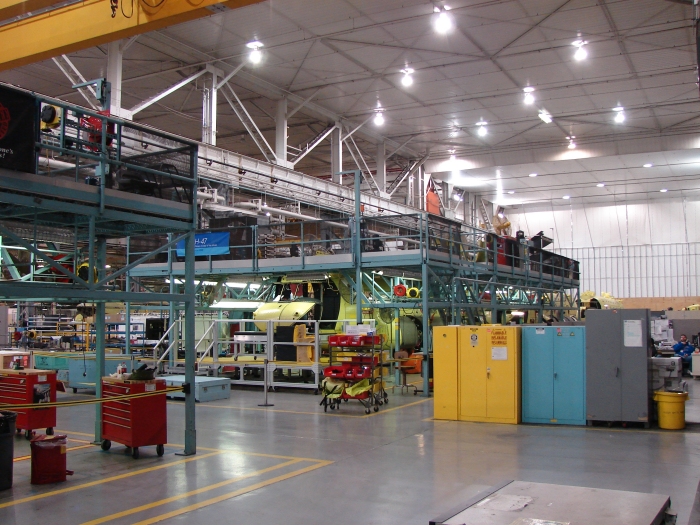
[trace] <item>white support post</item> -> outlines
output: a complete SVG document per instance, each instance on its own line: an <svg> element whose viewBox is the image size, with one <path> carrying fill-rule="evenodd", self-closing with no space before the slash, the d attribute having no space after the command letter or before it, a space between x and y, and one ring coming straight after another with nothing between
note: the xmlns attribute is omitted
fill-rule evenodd
<svg viewBox="0 0 700 525"><path fill-rule="evenodd" d="M210 79L203 91L203 108L202 131L202 142L206 144L216 145L217 121L217 73L213 68L210 72Z"/></svg>
<svg viewBox="0 0 700 525"><path fill-rule="evenodd" d="M277 159L277 164L288 167L287 156L287 98L283 97L278 100L276 116L276 130L275 151L275 155Z"/></svg>
<svg viewBox="0 0 700 525"><path fill-rule="evenodd" d="M336 127L331 134L331 165L332 181L335 183L341 183L341 175L338 174L343 171L342 152L342 144L341 137L342 129L340 123L336 121Z"/></svg>
<svg viewBox="0 0 700 525"><path fill-rule="evenodd" d="M376 179L377 183L380 193L387 192L386 169L386 145L384 141L380 141L377 146L376 161Z"/></svg>
<svg viewBox="0 0 700 525"><path fill-rule="evenodd" d="M115 41L109 43L107 49L107 72L106 77L107 81L111 83L111 101L110 110L112 115L122 117L122 106L121 108L122 92L123 52L123 41Z"/></svg>

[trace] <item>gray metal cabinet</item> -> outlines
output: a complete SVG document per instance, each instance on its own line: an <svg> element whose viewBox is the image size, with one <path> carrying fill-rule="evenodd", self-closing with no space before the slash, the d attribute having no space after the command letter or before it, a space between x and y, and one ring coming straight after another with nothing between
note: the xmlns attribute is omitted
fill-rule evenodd
<svg viewBox="0 0 700 525"><path fill-rule="evenodd" d="M649 366L648 361L649 311L644 309L616 310L590 310L586 310L586 409L588 421L600 421L641 422L647 425L650 421L651 407L651 395Z"/></svg>

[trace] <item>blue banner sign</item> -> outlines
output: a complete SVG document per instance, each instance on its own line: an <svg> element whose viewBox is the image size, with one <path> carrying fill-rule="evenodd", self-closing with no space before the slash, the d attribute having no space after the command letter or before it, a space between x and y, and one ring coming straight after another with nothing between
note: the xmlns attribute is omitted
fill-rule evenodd
<svg viewBox="0 0 700 525"><path fill-rule="evenodd" d="M229 246L229 232L221 233L207 233L195 234L195 256L225 255L230 253ZM185 241L183 240L177 243L176 252L178 257L185 257Z"/></svg>

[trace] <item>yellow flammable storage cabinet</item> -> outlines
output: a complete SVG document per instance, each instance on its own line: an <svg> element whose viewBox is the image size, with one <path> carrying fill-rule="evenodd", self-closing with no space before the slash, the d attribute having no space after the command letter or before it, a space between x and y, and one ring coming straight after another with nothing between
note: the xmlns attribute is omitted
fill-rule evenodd
<svg viewBox="0 0 700 525"><path fill-rule="evenodd" d="M433 372L434 386L433 390L434 400L434 418L445 420L458 420L458 332L459 326L434 326L433 331Z"/></svg>
<svg viewBox="0 0 700 525"><path fill-rule="evenodd" d="M520 367L521 327L491 325L493 326L462 326L434 327L435 418L516 424L520 422L521 406Z"/></svg>

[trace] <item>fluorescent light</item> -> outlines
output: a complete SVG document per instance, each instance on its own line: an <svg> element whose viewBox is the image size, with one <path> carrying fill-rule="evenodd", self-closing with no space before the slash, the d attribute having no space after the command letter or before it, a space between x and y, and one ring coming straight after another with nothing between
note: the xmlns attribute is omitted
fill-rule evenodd
<svg viewBox="0 0 700 525"><path fill-rule="evenodd" d="M562 198L565 200L569 200L570 198L570 196L568 195L564 195Z"/></svg>
<svg viewBox="0 0 700 525"><path fill-rule="evenodd" d="M573 139L573 137L569 139L568 149L575 149L577 145L576 144Z"/></svg>
<svg viewBox="0 0 700 525"><path fill-rule="evenodd" d="M434 21L434 26L435 30L439 33L444 34L448 33L452 28L452 21L450 16L446 12L449 8L445 5L444 10L440 10L440 8L436 7L435 8L437 15Z"/></svg>
<svg viewBox="0 0 700 525"><path fill-rule="evenodd" d="M401 82L404 87L408 87L412 85L413 83L412 73L414 72L414 69L410 68L406 68L401 70L401 71L404 75Z"/></svg>
<svg viewBox="0 0 700 525"><path fill-rule="evenodd" d="M525 315L525 312L521 311L512 311L511 314L511 316L517 317L521 317Z"/></svg>
<svg viewBox="0 0 700 525"><path fill-rule="evenodd" d="M506 193L513 195L511 194L515 194L515 191L511 190Z"/></svg>
<svg viewBox="0 0 700 525"><path fill-rule="evenodd" d="M487 127L487 122L482 119L478 122L476 123L478 127L479 126L477 131L478 135L482 137L487 135L488 132Z"/></svg>
<svg viewBox="0 0 700 525"><path fill-rule="evenodd" d="M249 58L252 63L257 64L261 62L262 58L262 53L259 49L264 46L261 42L257 41L253 41L246 44L245 46L252 50L249 55Z"/></svg>
<svg viewBox="0 0 700 525"><path fill-rule="evenodd" d="M613 108L613 110L616 114L614 118L614 121L619 124L624 122L625 120L624 107L620 106L616 106L618 107Z"/></svg>
<svg viewBox="0 0 700 525"><path fill-rule="evenodd" d="M256 301L234 300L230 300L224 299L215 303L210 306L211 308L226 309L237 309L252 310L256 310L266 303L263 301Z"/></svg>
<svg viewBox="0 0 700 525"><path fill-rule="evenodd" d="M456 192L453 196L453 199L458 202L462 200L461 196L457 193Z"/></svg>
<svg viewBox="0 0 700 525"><path fill-rule="evenodd" d="M544 122L548 124L552 122L552 116L544 109L540 110L540 111L538 115L540 119Z"/></svg>
<svg viewBox="0 0 700 525"><path fill-rule="evenodd" d="M378 110L374 119L374 124L378 126L382 126L384 124L385 120L383 116L383 112L379 111Z"/></svg>
<svg viewBox="0 0 700 525"><path fill-rule="evenodd" d="M536 173L531 173L530 172L529 177L536 177L539 175Z"/></svg>
<svg viewBox="0 0 700 525"><path fill-rule="evenodd" d="M532 87L525 87L523 90L525 94L524 99L524 103L527 105L531 105L535 102L535 98L533 94L533 93L535 89Z"/></svg>
<svg viewBox="0 0 700 525"><path fill-rule="evenodd" d="M599 188L605 187L605 184L603 183L598 183L596 186Z"/></svg>
<svg viewBox="0 0 700 525"><path fill-rule="evenodd" d="M653 164L649 163L647 163L642 166L645 168L649 168L653 166Z"/></svg>
<svg viewBox="0 0 700 525"><path fill-rule="evenodd" d="M587 44L587 41L581 40L580 39L573 42L572 43L573 46L578 47L574 55L574 60L581 61L587 58L588 54L584 46Z"/></svg>
<svg viewBox="0 0 700 525"><path fill-rule="evenodd" d="M226 282L225 286L230 288L243 289L247 287L248 287L252 290L256 290L260 288L261 285L256 283L252 283L248 284L249 283L235 282Z"/></svg>
<svg viewBox="0 0 700 525"><path fill-rule="evenodd" d="M661 189L660 192L662 193L666 193L668 191L665 187L664 189Z"/></svg>

